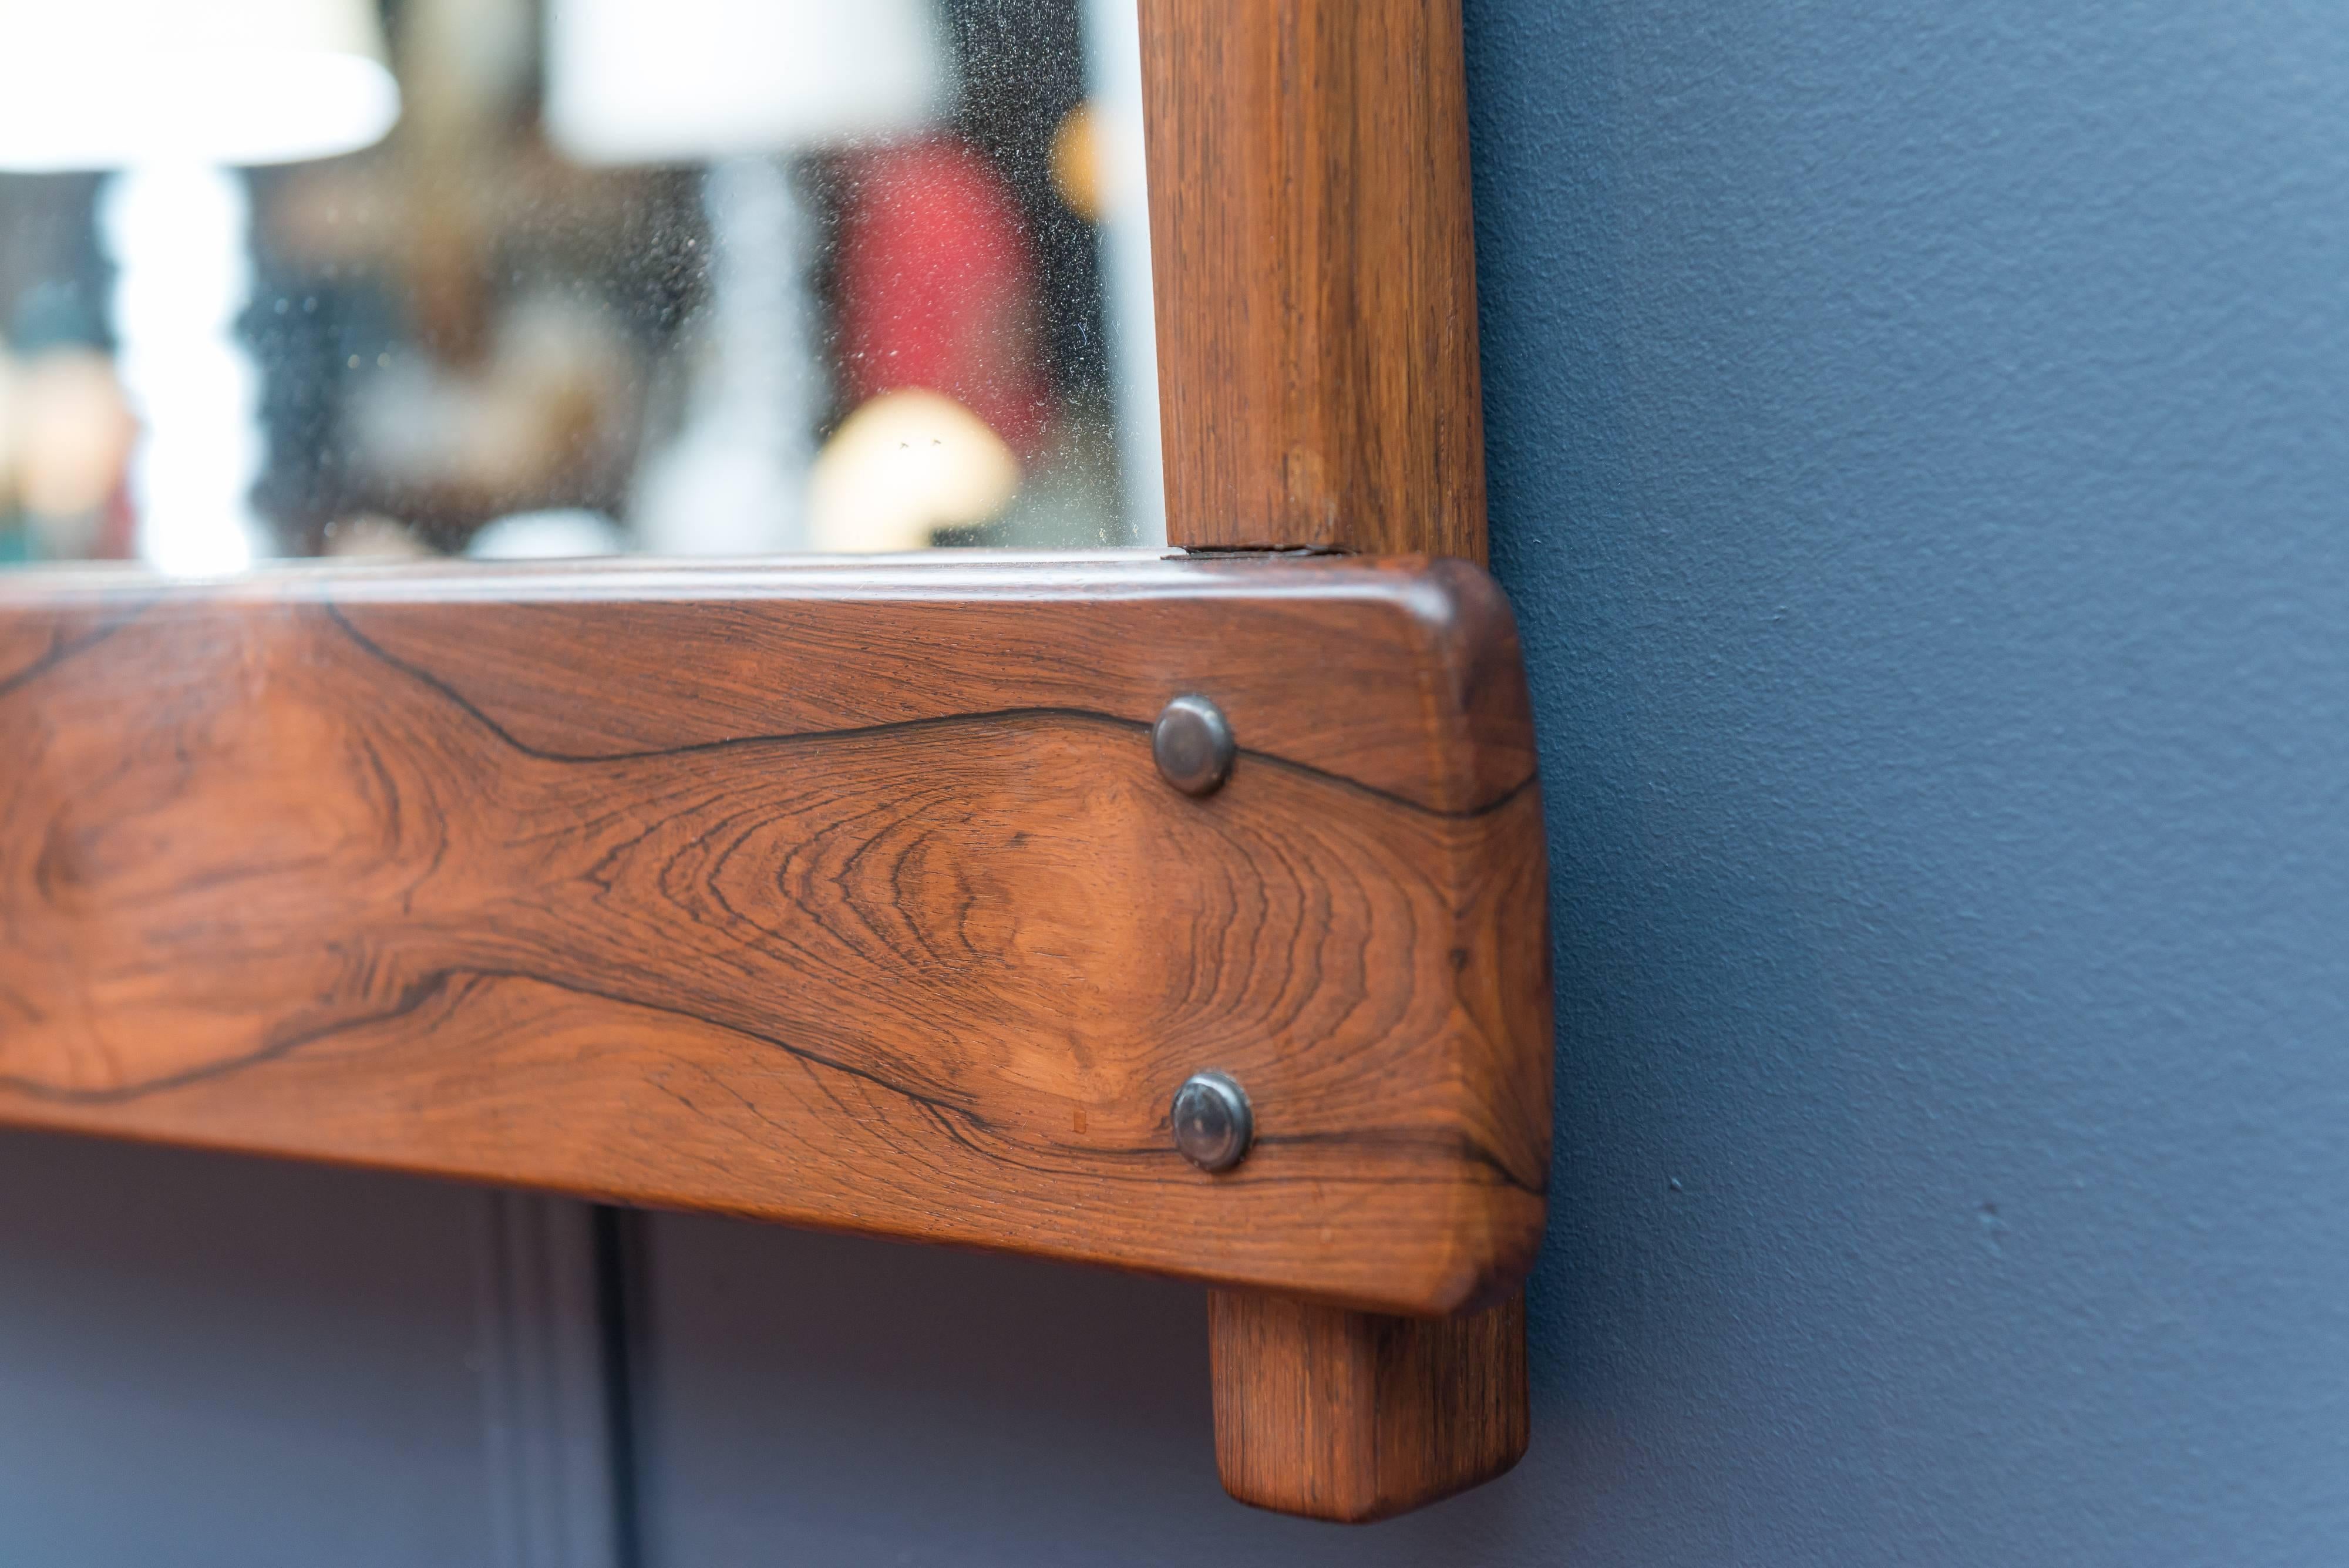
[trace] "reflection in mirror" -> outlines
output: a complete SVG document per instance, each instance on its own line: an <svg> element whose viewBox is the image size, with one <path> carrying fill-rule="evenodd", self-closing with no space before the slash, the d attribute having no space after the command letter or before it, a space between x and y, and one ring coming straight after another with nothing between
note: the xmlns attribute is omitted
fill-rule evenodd
<svg viewBox="0 0 2349 1568"><path fill-rule="evenodd" d="M965 543L1082 547L1164 538L1133 0L0 0L0 563L138 557L172 573L223 573L270 556L710 555L893 550Z"/></svg>

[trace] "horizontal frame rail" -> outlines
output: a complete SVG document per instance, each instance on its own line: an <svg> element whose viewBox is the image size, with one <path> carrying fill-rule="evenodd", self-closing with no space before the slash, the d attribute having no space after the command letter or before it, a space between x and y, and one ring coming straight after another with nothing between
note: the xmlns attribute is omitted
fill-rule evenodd
<svg viewBox="0 0 2349 1568"><path fill-rule="evenodd" d="M1510 616L1488 577L1459 562L1197 558L1140 553L757 565L286 569L223 584L170 585L128 571L25 572L0 583L0 1121L536 1186L598 1198L1132 1267L1394 1314L1443 1314L1495 1299L1520 1279L1541 1233L1548 1151L1550 1033L1543 838L1528 709ZM1237 1168L1209 1175L1171 1141L1169 1099L1199 1069L1229 1074L1252 1103L1256 1139ZM1203 796L1171 788L1153 761L1153 722L1180 695L1215 703L1238 743L1227 784Z"/></svg>

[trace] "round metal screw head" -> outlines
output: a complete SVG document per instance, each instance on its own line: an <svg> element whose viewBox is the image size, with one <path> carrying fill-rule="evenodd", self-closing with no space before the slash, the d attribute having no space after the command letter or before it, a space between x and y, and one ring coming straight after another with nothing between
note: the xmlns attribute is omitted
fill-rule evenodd
<svg viewBox="0 0 2349 1568"><path fill-rule="evenodd" d="M1170 784L1186 794L1202 797L1223 786L1230 773L1237 751L1233 730L1218 707L1205 697L1185 695L1169 701L1153 729L1153 750L1158 770Z"/></svg>
<svg viewBox="0 0 2349 1568"><path fill-rule="evenodd" d="M1246 1157L1254 1135L1250 1101L1237 1082L1222 1072L1206 1071L1193 1075L1176 1090L1169 1117L1176 1148L1195 1165L1210 1173L1231 1169Z"/></svg>

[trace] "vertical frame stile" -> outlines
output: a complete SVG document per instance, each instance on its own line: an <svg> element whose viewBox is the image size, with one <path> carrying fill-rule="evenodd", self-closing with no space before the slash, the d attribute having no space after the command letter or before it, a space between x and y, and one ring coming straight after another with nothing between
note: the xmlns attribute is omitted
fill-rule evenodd
<svg viewBox="0 0 2349 1568"><path fill-rule="evenodd" d="M1141 0L1169 544L1190 546L1297 547L1487 558L1464 53L1459 0ZM1523 1290L1475 1319L1421 1321L1313 1307L1249 1292L1216 1291L1211 1311L1219 1463L1227 1487L1246 1502L1317 1517L1361 1521L1401 1511L1501 1474L1524 1452L1528 1424Z"/></svg>

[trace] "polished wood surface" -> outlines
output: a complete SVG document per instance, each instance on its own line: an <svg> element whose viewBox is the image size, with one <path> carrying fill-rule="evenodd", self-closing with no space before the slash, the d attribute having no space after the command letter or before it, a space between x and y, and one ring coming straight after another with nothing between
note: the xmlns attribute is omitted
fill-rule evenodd
<svg viewBox="0 0 2349 1568"><path fill-rule="evenodd" d="M1524 687L1508 613L1487 578L1457 563L1199 562L1112 556L756 566L288 570L214 587L167 587L134 574L18 574L0 590L0 1120L435 1172L674 1207L1124 1265L1399 1313L1444 1314L1504 1292L1526 1269L1543 1224L1550 1060L1541 824ZM1206 1177L1171 1148L1165 1110L1175 1085L1208 1065L1233 1073L1255 1099L1259 1141L1236 1172ZM1183 691L1222 704L1242 747L1228 785L1194 800L1156 776L1148 725Z"/></svg>
<svg viewBox="0 0 2349 1568"><path fill-rule="evenodd" d="M1319 547L1485 558L1485 493L1464 77L1459 0L1140 0L1157 330L1168 507L1177 544Z"/></svg>
<svg viewBox="0 0 2349 1568"><path fill-rule="evenodd" d="M1322 548L1485 559L1486 534L1464 80L1459 0L1140 0L1170 539L1184 545ZM1501 1473L1526 1441L1523 1295L1506 1302L1465 1336L1455 1323L1324 1313L1305 1334L1293 1300L1219 1292L1212 1318L1219 1453L1227 1487L1248 1501L1323 1518L1375 1518ZM1323 1354L1331 1345L1380 1346L1375 1362L1423 1368L1419 1380L1362 1376L1361 1355ZM1416 1395L1425 1380L1488 1394L1489 1405L1433 1406ZM1493 1380L1495 1355L1520 1373Z"/></svg>
<svg viewBox="0 0 2349 1568"><path fill-rule="evenodd" d="M1210 1340L1218 1464L1226 1490L1254 1506L1346 1522L1365 1522L1422 1506L1501 1475L1520 1459L1529 1439L1527 1372L1522 1291L1483 1311L1428 1322L1348 1311L1258 1293L1219 1290L1210 1293Z"/></svg>

